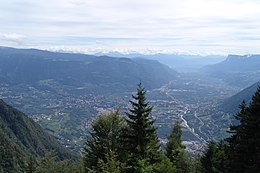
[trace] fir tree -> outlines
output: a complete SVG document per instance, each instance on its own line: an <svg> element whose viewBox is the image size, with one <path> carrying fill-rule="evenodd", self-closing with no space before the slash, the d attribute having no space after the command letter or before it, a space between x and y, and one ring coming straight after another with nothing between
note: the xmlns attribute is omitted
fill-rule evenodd
<svg viewBox="0 0 260 173"><path fill-rule="evenodd" d="M128 164L134 167L138 165L142 159L145 163L152 164L157 162L159 158L159 154L158 149L159 151L158 139L156 133L156 129L153 125L154 121L151 117L152 106L150 106L145 97L146 91L139 82L136 95L132 95L133 100L130 101L130 105L129 112L126 113L127 117L126 121L127 123L127 127L122 138L128 154ZM137 168L133 168L132 172L139 172Z"/></svg>
<svg viewBox="0 0 260 173"><path fill-rule="evenodd" d="M121 147L120 145L120 141L119 137L121 136L120 134L124 125L124 120L120 117L118 109L117 111L112 112L107 115L100 115L97 119L97 120L93 122L92 127L90 134L90 136L86 143L86 145L84 149L84 164L87 170L92 170L96 171L99 170L99 163L101 162L105 164L108 162L107 158L107 154L111 153L123 153L119 151Z"/></svg>
<svg viewBox="0 0 260 173"><path fill-rule="evenodd" d="M201 172L204 173L223 173L227 172L226 168L227 156L227 146L224 142L223 140L216 144L216 143L212 141L208 143L208 146L204 154L201 158L201 164L202 168Z"/></svg>
<svg viewBox="0 0 260 173"><path fill-rule="evenodd" d="M36 171L36 167L35 158L34 158L31 156L28 161L26 165L26 173L34 173Z"/></svg>
<svg viewBox="0 0 260 173"><path fill-rule="evenodd" d="M173 173L177 172L176 169L176 168L172 163L169 158L164 155L161 156L161 161L153 166L155 168L153 169L155 173Z"/></svg>
<svg viewBox="0 0 260 173"><path fill-rule="evenodd" d="M173 154L174 150L179 149L177 148L184 149L185 147L186 146L182 145L182 141L181 136L182 138L182 133L181 126L179 121L176 121L173 128L171 133L169 137L168 136L168 141L166 145L166 156L171 159L172 162L174 158Z"/></svg>
<svg viewBox="0 0 260 173"><path fill-rule="evenodd" d="M181 126L179 121L176 121L174 125L173 129L170 136L168 137L168 141L166 145L166 155L170 160L175 167L176 167L176 172L181 173L186 173L190 172L189 158L188 157L184 149L185 149L185 147L182 143L182 138L181 140L182 134Z"/></svg>
<svg viewBox="0 0 260 173"><path fill-rule="evenodd" d="M229 144L229 151L230 163L228 168L230 172L243 173L256 172L260 172L260 86L252 99L252 101L248 107L243 100L240 107L241 109L239 113L234 117L241 123L238 125L234 125L230 126L230 131L229 131L232 135L227 140Z"/></svg>
<svg viewBox="0 0 260 173"><path fill-rule="evenodd" d="M117 154L113 153L115 152L110 151L110 152L106 154L106 162L103 161L105 160L99 160L99 161L98 165L101 173L120 173L125 172L126 168L126 164L121 162L118 158Z"/></svg>

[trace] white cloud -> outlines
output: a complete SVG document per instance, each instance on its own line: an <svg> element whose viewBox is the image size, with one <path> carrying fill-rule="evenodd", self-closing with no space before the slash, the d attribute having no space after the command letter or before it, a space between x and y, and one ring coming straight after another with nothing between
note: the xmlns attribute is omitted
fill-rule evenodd
<svg viewBox="0 0 260 173"><path fill-rule="evenodd" d="M25 35L22 35L14 33L0 33L0 41L7 42L9 42L17 44L21 44L26 37Z"/></svg>
<svg viewBox="0 0 260 173"><path fill-rule="evenodd" d="M159 49L184 49L185 51L194 50L202 51L218 50L222 52L227 52L231 51L244 52L259 53L258 48L260 44L259 36L260 24L260 1L254 0L178 0L81 0L7 0L9 1L0 0L0 32L5 33L19 33L28 37L24 40L19 42L25 46L55 46L70 45L74 47L84 45L94 48L98 46L105 49L128 48ZM127 38L114 42L114 40L99 41L99 38ZM78 38L71 42L70 37ZM129 41L133 39L138 42ZM85 38L94 38L92 39L83 39Z"/></svg>

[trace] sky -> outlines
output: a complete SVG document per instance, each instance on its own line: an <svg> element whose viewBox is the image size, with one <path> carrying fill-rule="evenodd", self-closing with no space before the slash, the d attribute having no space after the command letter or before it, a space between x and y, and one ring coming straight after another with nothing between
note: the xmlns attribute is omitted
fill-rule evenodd
<svg viewBox="0 0 260 173"><path fill-rule="evenodd" d="M157 52L164 53L205 54L253 54L260 53L260 0L0 0L0 46L24 48L37 48L51 50L59 50L90 53L101 52L118 51L124 53L134 52L147 53L153 53Z"/></svg>

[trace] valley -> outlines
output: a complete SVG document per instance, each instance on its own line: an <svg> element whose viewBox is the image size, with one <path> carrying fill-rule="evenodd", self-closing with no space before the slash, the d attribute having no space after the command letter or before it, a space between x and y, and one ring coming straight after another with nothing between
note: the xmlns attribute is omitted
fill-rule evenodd
<svg viewBox="0 0 260 173"><path fill-rule="evenodd" d="M209 65L198 69L198 64L188 63L187 69L192 65L198 71L180 73L166 65L165 61L159 62L155 55L144 59L140 58L129 58L85 55L81 54L70 54L44 51L32 49L28 50L5 48L0 48L0 98L9 104L29 115L34 121L38 123L50 134L54 136L68 148L79 152L87 139L91 125L98 115L103 114L118 108L123 116L127 112L131 95L136 92L137 85L141 80L147 91L147 99L153 108L152 114L161 144L165 144L175 121L180 120L182 125L184 142L191 153L203 151L205 144L210 140L218 140L227 137L227 131L234 118L232 113L218 107L226 100L243 89L239 82L242 77L242 83L248 80L252 70L244 67L244 71L234 70L232 83L226 81L230 78L229 70L223 75L229 66L238 69L230 60L240 64L234 56L214 65L210 64L218 59L208 60ZM251 60L238 57L250 67ZM258 77L250 77L250 81L258 81ZM246 75L240 77L241 72ZM188 60L183 59L182 64ZM221 71L221 66L226 67ZM170 64L173 64L174 54L173 58ZM215 76L220 72L221 76ZM234 86L233 80L237 82ZM195 58L192 62L196 62ZM239 76L236 80L235 76Z"/></svg>
<svg viewBox="0 0 260 173"><path fill-rule="evenodd" d="M122 115L127 111L128 103L131 98L131 94L136 90L125 92L118 92L115 90L114 94L109 94L103 95L96 93L90 93L83 88L60 85L54 81L42 81L35 85L30 85L21 84L13 86L6 84L1 84L0 89L0 97L10 104L26 113L42 126L45 130L56 137L66 146L74 150L79 151L82 147L88 135L88 130L91 124L99 114L104 113L119 108ZM181 120L183 129L183 139L191 153L192 152L202 151L204 145L208 140L213 139L217 140L224 137L228 126L229 121L226 116L222 117L220 123L216 122L211 111L215 107L219 100L223 99L237 92L235 88L229 87L223 83L201 81L201 80L196 81L193 77L183 77L180 79L174 80L158 88L151 89L147 91L147 97L150 103L154 108L152 112L153 119L156 119L155 125L162 144L166 143L166 139L171 130L175 120ZM219 117L215 118L219 121Z"/></svg>

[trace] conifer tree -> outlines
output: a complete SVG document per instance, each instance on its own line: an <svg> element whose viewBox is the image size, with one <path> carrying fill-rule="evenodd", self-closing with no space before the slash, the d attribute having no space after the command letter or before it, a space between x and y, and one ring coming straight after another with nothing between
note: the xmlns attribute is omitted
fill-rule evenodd
<svg viewBox="0 0 260 173"><path fill-rule="evenodd" d="M201 164L202 168L201 172L204 173L223 173L227 172L226 168L227 156L227 146L224 142L223 140L218 143L218 144L212 141L208 143L208 146L204 154L201 158Z"/></svg>
<svg viewBox="0 0 260 173"><path fill-rule="evenodd" d="M127 127L122 138L128 154L128 164L134 167L138 165L142 159L145 163L152 164L157 162L159 158L159 154L158 149L159 151L158 139L156 133L156 129L153 125L154 121L151 117L152 106L150 106L145 97L146 91L139 82L136 95L132 95L133 100L130 101L130 107L128 112L126 113L127 117L126 121L127 123ZM131 172L139 172L133 170Z"/></svg>
<svg viewBox="0 0 260 173"><path fill-rule="evenodd" d="M177 172L176 169L176 168L172 163L169 158L164 155L161 156L161 161L153 166L154 167L153 171L156 173L173 173Z"/></svg>
<svg viewBox="0 0 260 173"><path fill-rule="evenodd" d="M181 136L182 138L182 133L181 126L179 121L176 121L173 128L171 133L169 137L168 136L168 141L166 145L166 156L171 159L172 162L173 160L172 161L173 157L173 154L174 150L178 148L183 149L186 147L183 145L182 146L182 141Z"/></svg>
<svg viewBox="0 0 260 173"><path fill-rule="evenodd" d="M179 121L176 121L174 125L173 129L170 136L168 137L168 141L166 145L166 155L170 160L176 168L176 172L182 173L186 173L190 172L190 168L189 161L187 154L185 152L185 147L182 143L182 138L181 140L182 134L181 126Z"/></svg>
<svg viewBox="0 0 260 173"><path fill-rule="evenodd" d="M124 125L124 120L120 117L119 112L117 109L116 111L112 112L107 115L100 115L97 119L97 120L93 122L92 126L92 130L91 130L89 139L87 140L86 145L84 149L84 163L86 170L89 170L100 171L99 164L101 162L105 164L108 162L108 158L107 155L111 153L118 153L117 157L120 157L119 153L123 153L119 151L121 147L120 144L120 134ZM120 160L119 158L114 158L112 159L116 159Z"/></svg>
<svg viewBox="0 0 260 173"><path fill-rule="evenodd" d="M31 157L29 157L29 159L26 165L26 173L34 173L36 170L35 157L34 159L31 155Z"/></svg>
<svg viewBox="0 0 260 173"><path fill-rule="evenodd" d="M229 151L230 163L228 168L229 172L243 173L246 172L260 172L260 87L259 87L252 99L252 101L248 107L244 101L243 101L240 107L241 109L239 113L234 117L241 123L238 125L234 125L230 126L230 133L232 134L230 138L226 138L229 144Z"/></svg>
<svg viewBox="0 0 260 173"><path fill-rule="evenodd" d="M121 162L118 158L117 154L111 151L112 152L107 153L106 156L106 161L108 162L104 162L104 160L99 160L99 161L98 165L101 173L120 173L125 172L126 168L126 164Z"/></svg>

